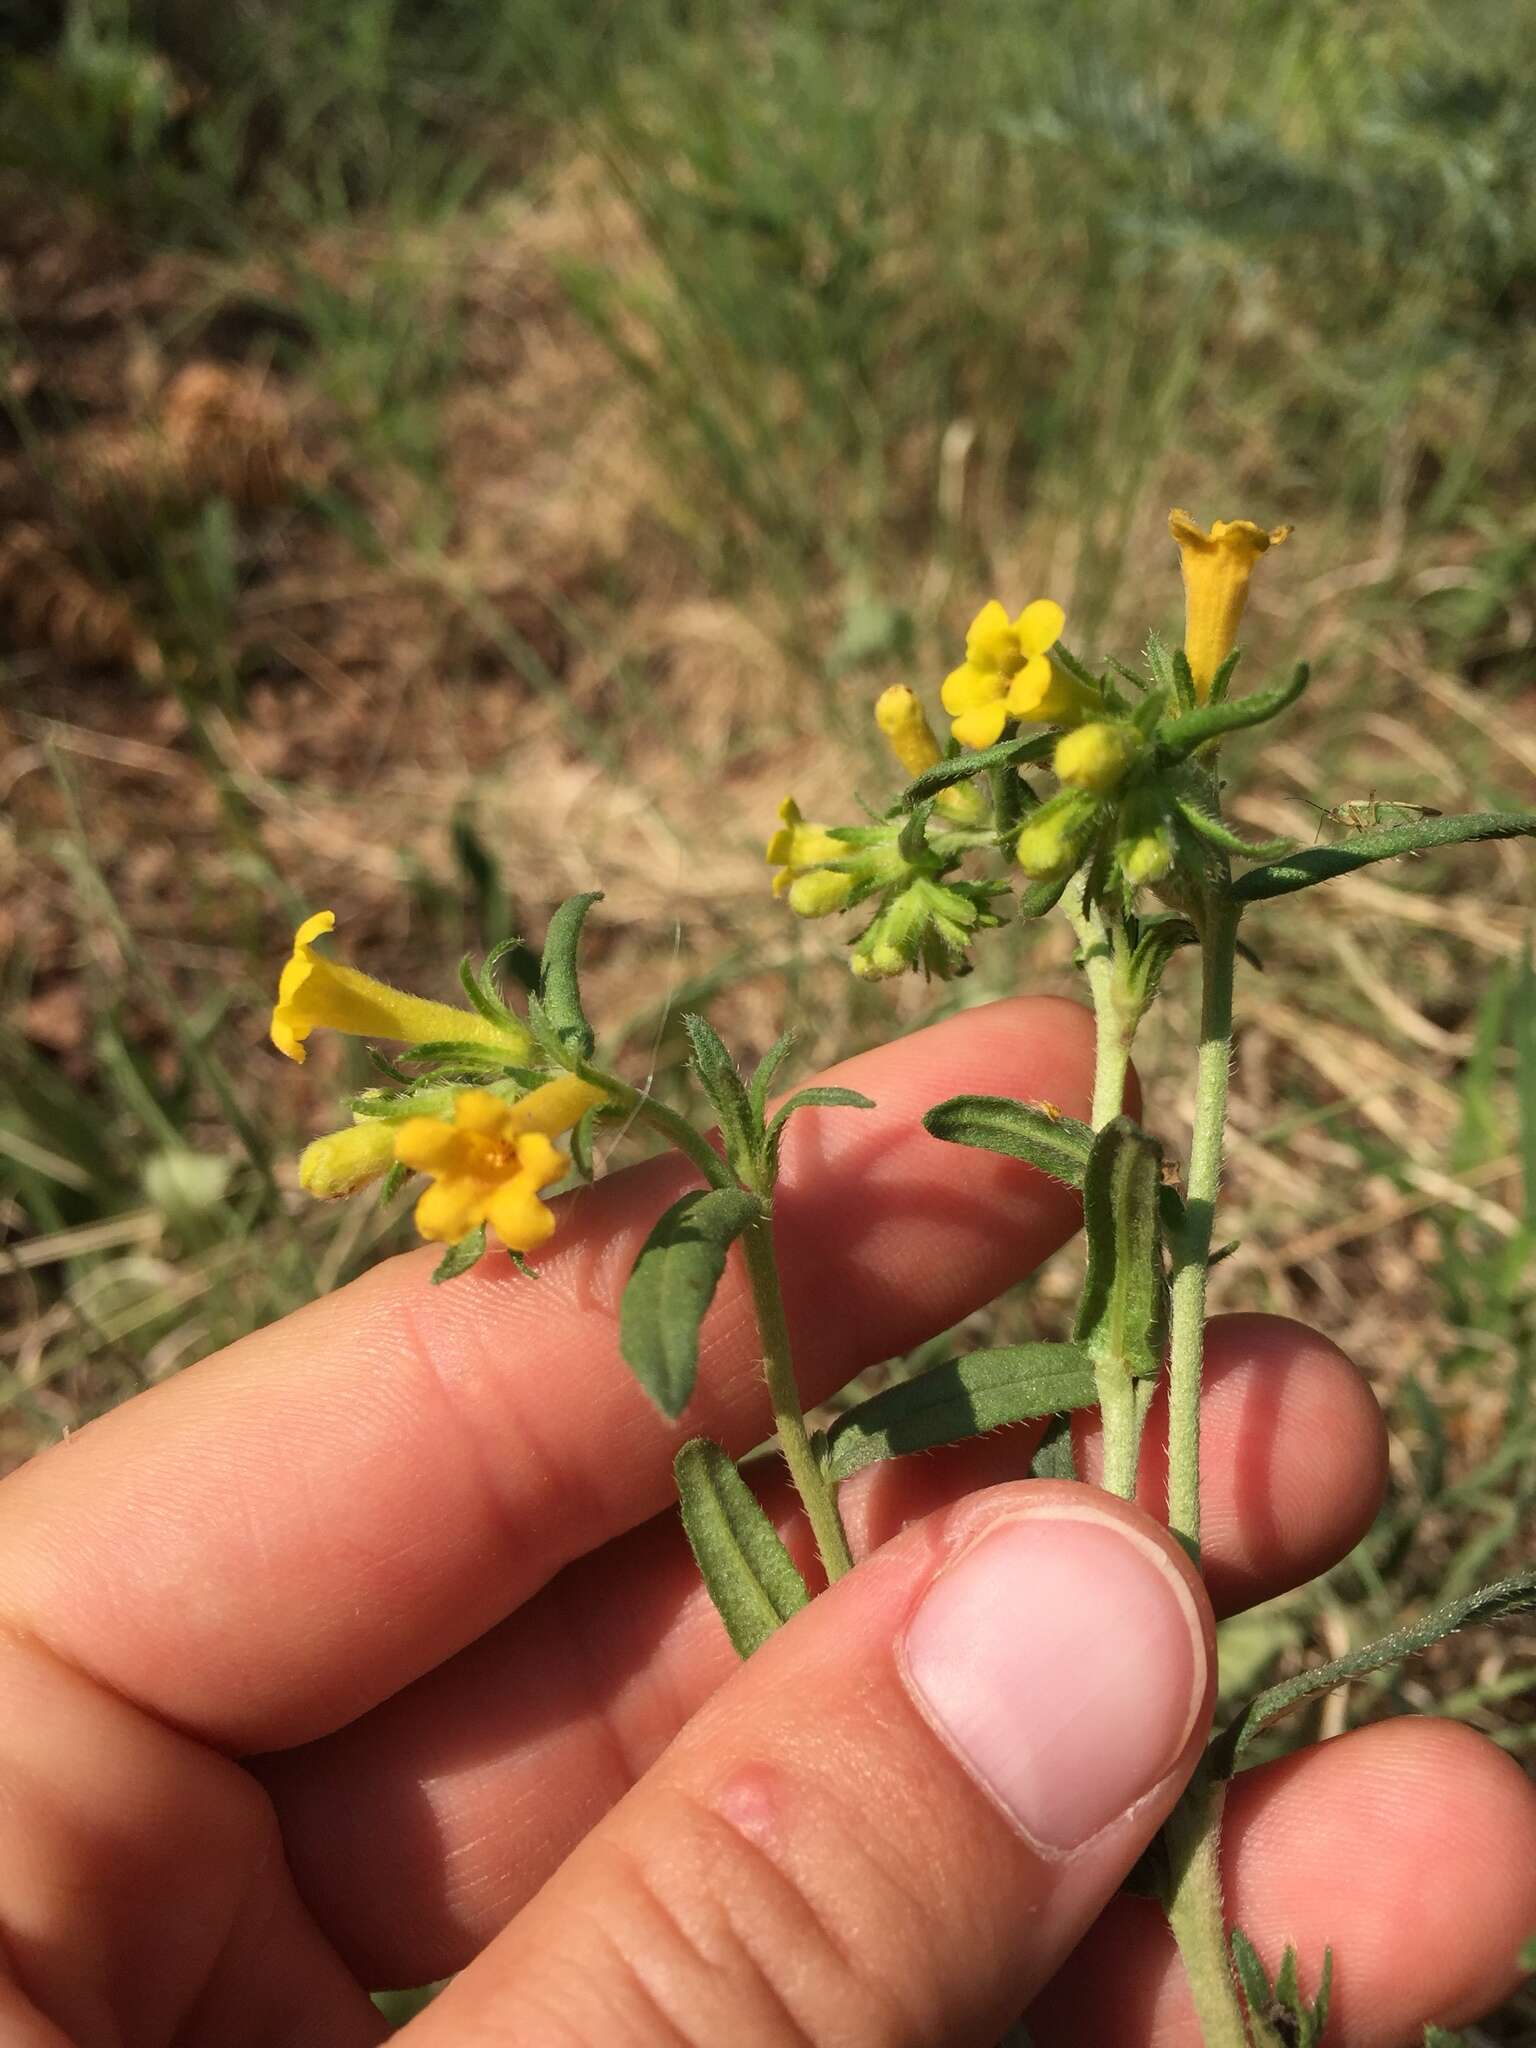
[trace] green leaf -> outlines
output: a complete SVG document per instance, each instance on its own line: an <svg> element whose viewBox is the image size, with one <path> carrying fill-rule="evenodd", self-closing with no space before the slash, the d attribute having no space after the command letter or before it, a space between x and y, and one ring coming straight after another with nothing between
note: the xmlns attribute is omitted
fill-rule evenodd
<svg viewBox="0 0 1536 2048"><path fill-rule="evenodd" d="M1087 1267L1073 1337L1096 1363L1121 1368L1135 1377L1150 1377L1160 1371L1163 1348L1164 1283L1159 1209L1163 1154L1156 1140L1129 1117L1114 1118L1092 1140L1083 1182Z"/></svg>
<svg viewBox="0 0 1536 2048"><path fill-rule="evenodd" d="M700 1437L682 1446L674 1467L685 1531L707 1588L735 1649L745 1659L809 1600L808 1589L782 1541L732 1460L713 1442Z"/></svg>
<svg viewBox="0 0 1536 2048"><path fill-rule="evenodd" d="M1038 1479L1055 1479L1076 1482L1079 1478L1069 1412L1053 1417L1041 1438L1030 1467L1031 1477Z"/></svg>
<svg viewBox="0 0 1536 2048"><path fill-rule="evenodd" d="M1300 664L1289 682L1278 688L1219 703L1209 702L1162 726L1158 744L1175 759L1184 759L1198 748L1231 732L1270 721L1302 695L1310 675L1306 664Z"/></svg>
<svg viewBox="0 0 1536 2048"><path fill-rule="evenodd" d="M755 1121L760 1125L766 1116L767 1104L773 1081L780 1067L792 1048L795 1038L794 1030L789 1030L780 1036L762 1057L753 1073L747 1090Z"/></svg>
<svg viewBox="0 0 1536 2048"><path fill-rule="evenodd" d="M692 1394L697 1374L700 1325L717 1288L731 1243L763 1210L756 1197L738 1188L690 1191L662 1215L642 1246L623 1295L620 1317L620 1353L655 1402L672 1419L680 1415Z"/></svg>
<svg viewBox="0 0 1536 2048"><path fill-rule="evenodd" d="M595 1039L583 1009L579 989L578 954L583 925L590 908L601 899L601 892L588 892L566 899L551 916L546 932L540 971L539 1000L550 1028L567 1049L585 1059L593 1051Z"/></svg>
<svg viewBox="0 0 1536 2048"><path fill-rule="evenodd" d="M1022 1103L1009 1098L980 1095L960 1095L933 1106L923 1117L924 1128L944 1142L966 1145L1023 1161L1070 1187L1081 1189L1093 1138L1090 1128L1083 1122L1039 1105Z"/></svg>
<svg viewBox="0 0 1536 2048"><path fill-rule="evenodd" d="M488 993L496 995L497 977L503 967L526 993L537 992L540 969L538 956L519 935L502 940L488 953L482 965L480 979Z"/></svg>
<svg viewBox="0 0 1536 2048"><path fill-rule="evenodd" d="M1045 915L1057 906L1071 878L1069 873L1059 879L1032 882L1018 894L1017 911L1020 919L1032 919Z"/></svg>
<svg viewBox="0 0 1536 2048"><path fill-rule="evenodd" d="M987 748L957 753L927 769L906 788L900 800L902 807L911 808L931 799L946 789L993 769L1013 763L1026 764L1046 761L1054 750L1058 735L1047 733L1015 737Z"/></svg>
<svg viewBox="0 0 1536 2048"><path fill-rule="evenodd" d="M1232 1959L1250 2015L1261 2019L1268 2011L1273 1995L1268 1973L1248 1938L1240 1928L1232 1927L1229 1938Z"/></svg>
<svg viewBox="0 0 1536 2048"><path fill-rule="evenodd" d="M747 1089L724 1042L702 1014L689 1013L682 1019L692 1047L692 1063L718 1120L728 1159L740 1178L749 1179L754 1175L762 1126L753 1113Z"/></svg>
<svg viewBox="0 0 1536 2048"><path fill-rule="evenodd" d="M1176 797L1176 808L1189 826L1205 841L1219 850L1245 859L1269 861L1292 850L1295 842L1283 837L1262 841L1248 841L1188 797Z"/></svg>
<svg viewBox="0 0 1536 2048"><path fill-rule="evenodd" d="M799 1110L811 1107L843 1107L873 1110L876 1106L873 1100L856 1091L838 1086L815 1086L799 1090L779 1108L766 1130L765 1151L771 1180L777 1177L779 1152L783 1131L790 1117Z"/></svg>
<svg viewBox="0 0 1536 2048"><path fill-rule="evenodd" d="M460 961L458 971L460 982L470 1003L477 1012L498 1027L507 1028L520 1033L523 1028L520 1021L483 981L473 968L471 955L467 954Z"/></svg>
<svg viewBox="0 0 1536 2048"><path fill-rule="evenodd" d="M1447 1605L1377 1641L1271 1687L1252 1700L1212 1744L1209 1761L1218 1777L1232 1774L1259 1733L1292 1708L1354 1678L1380 1670L1428 1648L1464 1628L1490 1623L1536 1609L1536 1568L1509 1576Z"/></svg>
<svg viewBox="0 0 1536 2048"><path fill-rule="evenodd" d="M829 1475L838 1482L870 1463L975 1437L1005 1425L1093 1405L1098 1395L1090 1359L1074 1345L1033 1344L974 1352L894 1385L838 1417L827 1431L825 1459Z"/></svg>
<svg viewBox="0 0 1536 2048"><path fill-rule="evenodd" d="M1536 812L1488 812L1419 820L1409 824L1360 833L1338 844L1313 847L1251 870L1232 885L1231 896L1240 902L1260 901L1298 891L1373 863L1442 846L1536 834Z"/></svg>
<svg viewBox="0 0 1536 2048"><path fill-rule="evenodd" d="M486 1250L487 1234L486 1227L484 1223L448 1247L431 1276L433 1285L444 1283L465 1273L476 1263Z"/></svg>
<svg viewBox="0 0 1536 2048"><path fill-rule="evenodd" d="M1172 915L1143 922L1127 970L1128 992L1139 1016L1149 1008L1156 995L1169 962L1176 951L1198 942L1198 934L1192 923L1183 917Z"/></svg>

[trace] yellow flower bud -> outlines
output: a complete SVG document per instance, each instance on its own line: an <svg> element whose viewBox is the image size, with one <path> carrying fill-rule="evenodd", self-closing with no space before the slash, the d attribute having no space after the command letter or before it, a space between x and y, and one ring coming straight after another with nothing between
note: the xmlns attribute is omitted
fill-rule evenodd
<svg viewBox="0 0 1536 2048"><path fill-rule="evenodd" d="M1094 720L1065 733L1057 745L1052 763L1060 782L1097 794L1107 794L1119 786L1141 749L1140 737L1132 726Z"/></svg>
<svg viewBox="0 0 1536 2048"><path fill-rule="evenodd" d="M900 766L914 779L941 759L941 750L925 712L914 692L906 686L894 685L882 692L875 705L875 721L888 741Z"/></svg>
<svg viewBox="0 0 1536 2048"><path fill-rule="evenodd" d="M862 979L873 980L892 978L903 973L908 963L898 947L886 941L878 941L865 951L854 951L850 964L855 975Z"/></svg>
<svg viewBox="0 0 1536 2048"><path fill-rule="evenodd" d="M1119 835L1115 849L1116 859L1125 880L1132 888L1148 886L1164 879L1173 867L1174 847L1170 826L1161 806L1151 791L1142 791L1132 796L1124 805L1119 820Z"/></svg>
<svg viewBox="0 0 1536 2048"><path fill-rule="evenodd" d="M819 918L834 914L845 906L856 884L852 874L824 868L811 871L794 879L787 892L788 907L798 915L807 918Z"/></svg>
<svg viewBox="0 0 1536 2048"><path fill-rule="evenodd" d="M1065 790L1050 799L1031 815L1020 832L1015 854L1023 871L1035 880L1054 881L1070 874L1079 864L1091 841L1101 808L1098 799L1085 791Z"/></svg>
<svg viewBox="0 0 1536 2048"><path fill-rule="evenodd" d="M394 1125L384 1118L371 1118L314 1140L304 1151L299 1164L299 1182L305 1192L322 1199L344 1198L381 1176L394 1161Z"/></svg>

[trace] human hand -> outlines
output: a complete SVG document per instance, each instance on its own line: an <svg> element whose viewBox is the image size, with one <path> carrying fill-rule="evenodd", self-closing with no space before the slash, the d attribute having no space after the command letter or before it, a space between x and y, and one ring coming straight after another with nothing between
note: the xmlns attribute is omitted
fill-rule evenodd
<svg viewBox="0 0 1536 2048"><path fill-rule="evenodd" d="M767 1432L747 1298L730 1273L708 1324L700 1389L682 1431L665 1424L616 1358L615 1317L628 1262L683 1171L661 1160L582 1191L533 1284L497 1260L433 1293L430 1251L403 1257L95 1423L0 1486L0 1769L8 1849L0 1865L0 2038L19 2047L372 2043L386 2031L363 1987L464 1973L407 2031L413 2041L551 2043L991 2043L1025 2003L1038 2047L1191 2048L1197 2039L1161 1914L1114 1891L1169 1807L1205 1740L1213 1665L1206 1593L1153 1519L1088 1489L1023 1481L1037 1432L1025 1429L863 1473L842 1494L861 1566L740 1666L699 1584L672 1508L670 1458L682 1434L708 1433L738 1454ZM1383 2048L1497 2001L1536 1918L1536 1797L1510 1759L1458 1725L1399 1719L1238 1778L1224 1835L1230 1911L1272 1963L1289 1940L1314 1969L1330 1941L1340 1957L1330 2041ZM930 1140L918 1117L938 1097L969 1087L1087 1107L1090 1027L1071 1005L1024 1000L970 1013L839 1069L879 1105L859 1119L804 1114L791 1129L776 1211L798 1362L809 1399L954 1322L1053 1249L1074 1227L1072 1197L1023 1167ZM1327 1340L1273 1317L1235 1316L1212 1324L1203 1431L1208 1595L1226 1613L1308 1580L1345 1553L1376 1512L1385 1468L1381 1424L1360 1376ZM1149 1508L1163 1485L1155 1433L1143 1466Z"/></svg>

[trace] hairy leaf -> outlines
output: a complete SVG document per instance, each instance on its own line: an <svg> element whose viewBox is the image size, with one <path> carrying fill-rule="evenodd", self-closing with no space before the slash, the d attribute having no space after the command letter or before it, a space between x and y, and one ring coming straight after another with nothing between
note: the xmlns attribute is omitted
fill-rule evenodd
<svg viewBox="0 0 1536 2048"><path fill-rule="evenodd" d="M789 1030L782 1034L762 1057L752 1075L748 1090L749 1098L756 1120L761 1123L766 1115L767 1104L773 1081L780 1067L792 1048L795 1037L794 1030Z"/></svg>
<svg viewBox="0 0 1536 2048"><path fill-rule="evenodd" d="M825 1462L831 1477L840 1481L869 1463L967 1439L1006 1425L1091 1405L1097 1398L1091 1360L1073 1345L1034 1344L979 1351L946 1363L889 1388L838 1417L826 1434Z"/></svg>
<svg viewBox="0 0 1536 2048"><path fill-rule="evenodd" d="M1031 1463L1030 1472L1032 1478L1077 1481L1079 1476L1069 1413L1062 1413L1051 1420L1041 1438Z"/></svg>
<svg viewBox="0 0 1536 2048"><path fill-rule="evenodd" d="M1057 735L1048 733L1016 737L981 750L961 752L935 764L920 775L905 790L900 801L904 807L911 808L931 799L944 790L995 768L1013 763L1026 764L1047 760L1054 749Z"/></svg>
<svg viewBox="0 0 1536 2048"><path fill-rule="evenodd" d="M682 1446L674 1465L684 1528L707 1588L735 1648L744 1659L809 1600L808 1590L782 1541L732 1460L713 1442L700 1437Z"/></svg>
<svg viewBox="0 0 1536 2048"><path fill-rule="evenodd" d="M1162 1155L1157 1141L1129 1117L1119 1115L1094 1137L1084 1175L1084 1216L1087 1245L1087 1269L1073 1337L1097 1364L1120 1367L1137 1377L1153 1376L1160 1369L1163 1347L1163 1276L1159 1211Z"/></svg>
<svg viewBox="0 0 1536 2048"><path fill-rule="evenodd" d="M740 1177L749 1178L757 1158L760 1124L752 1109L747 1089L725 1044L707 1020L697 1013L687 1013L683 1020L692 1048L694 1069L716 1114L728 1157Z"/></svg>
<svg viewBox="0 0 1536 2048"><path fill-rule="evenodd" d="M431 1277L433 1284L440 1284L460 1276L471 1268L485 1252L487 1239L486 1225L482 1223L446 1249Z"/></svg>
<svg viewBox="0 0 1536 2048"><path fill-rule="evenodd" d="M566 899L551 916L546 932L540 972L539 1000L548 1025L565 1047L584 1058L591 1054L595 1040L581 1003L578 968L578 953L584 920L593 905L602 899L601 892L586 892Z"/></svg>
<svg viewBox="0 0 1536 2048"><path fill-rule="evenodd" d="M1084 1122L1044 1107L1007 1098L981 1095L960 1095L935 1105L923 1117L924 1128L942 1141L990 1151L1025 1162L1070 1187L1081 1189L1092 1142L1092 1132Z"/></svg>
<svg viewBox="0 0 1536 2048"><path fill-rule="evenodd" d="M1175 800L1177 809L1188 825L1206 842L1219 850L1238 857L1256 861L1269 861L1290 851L1295 842L1283 837L1262 841L1248 841L1190 798L1180 797Z"/></svg>
<svg viewBox="0 0 1536 2048"><path fill-rule="evenodd" d="M1373 863L1447 845L1536 834L1536 812L1488 812L1419 820L1408 824L1363 832L1337 844L1313 847L1252 869L1233 884L1231 894L1237 901L1259 901L1299 891Z"/></svg>
<svg viewBox="0 0 1536 2048"><path fill-rule="evenodd" d="M755 1197L739 1188L690 1191L662 1215L643 1244L623 1295L620 1317L620 1350L626 1362L663 1412L674 1419L687 1407L697 1376L700 1326L721 1277L731 1243L763 1210Z"/></svg>
<svg viewBox="0 0 1536 2048"><path fill-rule="evenodd" d="M1176 759L1183 759L1200 747L1230 732L1268 722L1294 702L1304 691L1310 674L1306 664L1300 664L1287 685L1236 699L1207 703L1164 725L1160 734L1160 744Z"/></svg>
<svg viewBox="0 0 1536 2048"><path fill-rule="evenodd" d="M1261 1731L1292 1708L1353 1679L1390 1666L1465 1628L1489 1623L1536 1609L1536 1568L1512 1575L1478 1590L1366 1646L1267 1689L1248 1704L1211 1746L1210 1762L1217 1775L1228 1775L1240 1765L1244 1754Z"/></svg>

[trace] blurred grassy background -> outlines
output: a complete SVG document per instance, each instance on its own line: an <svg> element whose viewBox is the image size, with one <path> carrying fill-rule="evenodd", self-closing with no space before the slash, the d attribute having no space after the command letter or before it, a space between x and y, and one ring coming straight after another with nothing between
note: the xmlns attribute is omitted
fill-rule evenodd
<svg viewBox="0 0 1536 2048"><path fill-rule="evenodd" d="M868 705L893 678L935 689L980 598L1060 597L1077 648L1132 656L1148 625L1174 630L1180 602L1166 507L1298 526L1261 573L1247 631L1250 680L1306 651L1319 680L1283 731L1231 749L1240 820L1307 839L1344 829L1319 813L1375 796L1455 809L1532 803L1536 381L1536 14L1500 3L1118 0L1086 16L1053 0L783 0L746 7L719 0L238 0L213 14L189 0L0 3L0 876L0 1284L7 1297L0 1449L8 1461L405 1242L400 1213L300 1203L291 1162L356 1067L332 1044L298 1073L262 1043L273 972L300 909L333 905L350 958L445 994L460 950L527 927L573 886L608 889L591 967L594 1006L631 1073L677 1084L682 1007L704 1004L745 1056L798 1017L811 1063L1018 985L1071 986L1057 934L1001 933L957 986L859 987L831 927L797 926L767 901L760 842L788 786L811 815L847 815L850 787L886 794ZM1373 1538L1329 1579L1227 1631L1234 1686L1353 1642L1529 1552L1536 1340L1536 1033L1530 853L1516 844L1375 870L1252 919L1267 971L1244 986L1223 1303L1313 1316L1369 1369L1394 1427L1393 1502ZM1509 1630L1363 1688L1321 1713L1453 1712L1521 1754L1536 1749L1532 1636ZM1179 974L1142 1051L1153 1122L1183 1141L1190 990ZM1047 1268L1024 1312L1057 1328L1073 1293L1072 1253ZM1529 1999L1474 2039L1536 2042Z"/></svg>

